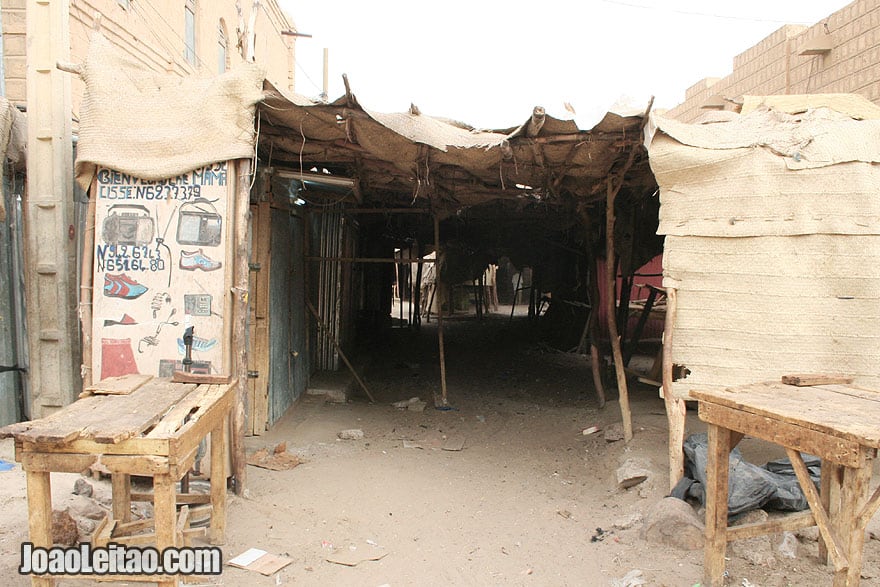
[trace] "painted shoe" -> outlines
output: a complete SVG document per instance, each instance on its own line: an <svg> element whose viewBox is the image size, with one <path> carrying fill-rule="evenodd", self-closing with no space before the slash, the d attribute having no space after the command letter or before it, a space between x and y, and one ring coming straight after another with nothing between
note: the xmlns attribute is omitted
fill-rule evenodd
<svg viewBox="0 0 880 587"><path fill-rule="evenodd" d="M208 272L216 270L221 268L222 263L217 261L212 260L204 254L202 248L195 251L181 251L180 255L179 266L182 270L194 271L198 269Z"/></svg>
<svg viewBox="0 0 880 587"><path fill-rule="evenodd" d="M105 274L103 292L106 297L111 297L131 300L139 297L149 289L135 280L124 274Z"/></svg>
<svg viewBox="0 0 880 587"><path fill-rule="evenodd" d="M109 319L104 319L104 326L107 327L117 325L135 325L137 324L136 320L126 313L119 320Z"/></svg>
<svg viewBox="0 0 880 587"><path fill-rule="evenodd" d="M216 338L208 339L196 336L193 336L192 350L202 352L212 349L218 342ZM182 338L178 338L177 341L179 354L185 355L186 349L184 342Z"/></svg>

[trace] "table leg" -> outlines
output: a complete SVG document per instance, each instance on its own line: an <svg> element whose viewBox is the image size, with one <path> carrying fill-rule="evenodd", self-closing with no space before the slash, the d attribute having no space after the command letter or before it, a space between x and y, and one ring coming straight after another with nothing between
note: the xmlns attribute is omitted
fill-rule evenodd
<svg viewBox="0 0 880 587"><path fill-rule="evenodd" d="M161 553L165 548L177 546L176 541L176 492L175 481L167 474L156 474L153 479L154 505L154 520L157 550ZM175 587L180 584L176 578L170 581L162 581L157 584L161 587Z"/></svg>
<svg viewBox="0 0 880 587"><path fill-rule="evenodd" d="M52 511L50 472L26 471L28 512L29 518L29 538L35 547L51 548L53 544L51 519ZM57 584L53 578L33 576L31 580L32 587L52 587Z"/></svg>
<svg viewBox="0 0 880 587"><path fill-rule="evenodd" d="M840 502L840 491L843 469L840 465L824 460L821 466L821 476L820 487L821 501L822 505L832 521L836 532L841 532L837 524L839 518ZM818 545L819 549L819 559L826 564L830 564L831 560L824 537L820 533Z"/></svg>
<svg viewBox="0 0 880 587"><path fill-rule="evenodd" d="M220 422L211 433L210 479L212 511L210 526L210 542L214 545L221 545L225 543L226 512L226 440L227 418L221 418Z"/></svg>
<svg viewBox="0 0 880 587"><path fill-rule="evenodd" d="M731 430L709 423L708 430L708 453L705 522L706 541L704 559L704 581L708 587L717 587L723 585L723 578L727 540L728 494L729 472L729 458L731 443Z"/></svg>
<svg viewBox="0 0 880 587"><path fill-rule="evenodd" d="M131 495L130 474L114 473L111 476L112 502L112 511L113 519L125 522L131 521Z"/></svg>
<svg viewBox="0 0 880 587"><path fill-rule="evenodd" d="M858 587L860 580L860 574L864 542L864 528L859 522L858 518L868 498L869 485L871 477L871 460L863 457L861 467L846 467L843 474L842 495L840 517L840 536L847 554L849 565L847 572L842 571L835 574L833 587L845 586L850 587Z"/></svg>

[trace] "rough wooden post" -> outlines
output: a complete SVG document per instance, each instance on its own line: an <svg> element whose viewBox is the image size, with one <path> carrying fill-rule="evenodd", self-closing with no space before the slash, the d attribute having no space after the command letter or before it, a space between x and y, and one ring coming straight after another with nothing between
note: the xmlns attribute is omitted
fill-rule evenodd
<svg viewBox="0 0 880 587"><path fill-rule="evenodd" d="M446 376L445 352L443 322L442 317L443 292L441 289L441 281L440 277L441 269L439 218L435 210L433 217L435 250L435 289L438 295L437 320L439 355L441 382L441 395L439 403L435 395L435 407L448 406Z"/></svg>
<svg viewBox="0 0 880 587"><path fill-rule="evenodd" d="M704 553L704 584L710 587L721 587L723 583L727 537L729 470L728 466L731 438L730 430L710 423L708 430L707 486L705 493L706 506L705 513L705 527L706 545Z"/></svg>
<svg viewBox="0 0 880 587"><path fill-rule="evenodd" d="M614 204L616 196L622 183L623 175L616 189L610 177L607 186L606 211L606 299L607 319L619 395L619 401L623 423L625 442L631 441L633 435L631 414L628 396L628 390L622 355L619 335L615 318L616 314L616 286L614 240L614 227L615 223Z"/></svg>
<svg viewBox="0 0 880 587"><path fill-rule="evenodd" d="M595 251L591 242L588 229L587 244L587 261L589 265L589 281L588 285L590 306L589 315L585 325L584 334L589 340L591 366L592 375L599 408L603 409L606 403L606 399L600 363L599 342L599 323L598 316L600 300L598 266Z"/></svg>
<svg viewBox="0 0 880 587"><path fill-rule="evenodd" d="M93 271L94 267L95 224L97 191L97 180L95 177L89 191L89 201L82 253L82 260L79 302L79 316L81 325L82 341L82 358L81 373L84 390L93 383L93 375L92 366L93 362L92 345L93 318L92 307L94 279Z"/></svg>
<svg viewBox="0 0 880 587"><path fill-rule="evenodd" d="M27 494L27 499L29 519L29 537L34 547L49 548L53 545L51 523L52 505L50 475L48 471L36 471L26 470ZM31 580L32 587L51 587L57 584L54 578L45 576L33 576Z"/></svg>
<svg viewBox="0 0 880 587"><path fill-rule="evenodd" d="M247 411L248 388L247 383L247 358L246 329L248 314L248 279L249 275L248 250L248 222L250 194L251 164L250 159L240 159L235 164L237 186L234 205L234 249L235 254L233 292L233 324L232 343L235 350L235 363L233 371L237 379L236 394L232 409L231 459L235 493L242 496L246 483L246 456L244 442Z"/></svg>
<svg viewBox="0 0 880 587"><path fill-rule="evenodd" d="M671 490L684 475L684 463L683 446L686 418L686 405L684 400L674 395L672 389L673 378L672 349L673 334L677 307L677 289L669 287L667 291L667 305L662 344L662 388L668 423L669 485Z"/></svg>

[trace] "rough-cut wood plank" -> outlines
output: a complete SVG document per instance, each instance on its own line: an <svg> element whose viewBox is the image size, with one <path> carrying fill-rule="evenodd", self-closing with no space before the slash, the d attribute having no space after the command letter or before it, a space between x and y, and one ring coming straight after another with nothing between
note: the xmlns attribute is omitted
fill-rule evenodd
<svg viewBox="0 0 880 587"><path fill-rule="evenodd" d="M270 342L271 322L269 314L270 310L270 277L272 261L271 252L271 214L270 201L261 201L257 207L257 216L253 219L254 226L253 261L262 267L253 277L254 288L252 291L255 297L253 305L254 322L252 326L252 351L249 355L249 361L253 360L253 366L249 368L258 372L258 377L249 379L249 385L253 400L249 423L249 431L255 435L262 435L268 427L269 411L269 402Z"/></svg>
<svg viewBox="0 0 880 587"><path fill-rule="evenodd" d="M877 396L856 388L845 394L829 386L811 387L796 387L778 383L760 383L722 390L694 390L690 393L694 398L748 412L771 417L775 421L788 423L833 435L875 448L880 448L880 428L874 424L880 420L880 401L875 401ZM865 393L865 397L858 396Z"/></svg>
<svg viewBox="0 0 880 587"><path fill-rule="evenodd" d="M148 529L152 529L154 526L154 522L152 518L146 518L124 523L117 523L113 536L113 537L130 535L137 532L141 532Z"/></svg>
<svg viewBox="0 0 880 587"><path fill-rule="evenodd" d="M153 424L177 401L191 391L196 386L189 384L173 384L167 379L154 379L128 395L97 395L83 398L45 418L28 422L26 429L18 428L14 433L18 440L36 443L68 443L79 438L86 438L101 443L112 443L136 436Z"/></svg>
<svg viewBox="0 0 880 587"><path fill-rule="evenodd" d="M225 544L225 538L227 507L226 500L226 482L227 444L226 440L227 430L227 418L222 418L211 432L211 451L210 474L211 503L213 510L210 525L210 542L214 545L220 545Z"/></svg>
<svg viewBox="0 0 880 587"><path fill-rule="evenodd" d="M830 519L826 511L822 506L821 499L799 452L791 448L786 447L786 452L792 464L794 470L817 524L820 533L824 540L835 568L838 572L849 567L849 563L845 548L832 527Z"/></svg>
<svg viewBox="0 0 880 587"><path fill-rule="evenodd" d="M880 508L880 486L876 489L866 504L859 517L859 525L864 528L873 517Z"/></svg>
<svg viewBox="0 0 880 587"><path fill-rule="evenodd" d="M746 413L736 409L701 401L699 407L699 418L707 422L718 424L749 435L794 448L846 466L857 466L859 446L856 442L788 423L777 421L770 417Z"/></svg>
<svg viewBox="0 0 880 587"><path fill-rule="evenodd" d="M849 562L848 570L844 573L840 568L834 578L834 586L839 584L851 587L859 585L864 546L865 528L860 525L860 515L867 500L872 470L870 458L865 454L863 466L856 468L845 468L844 473L840 517L841 523L839 537L846 551Z"/></svg>
<svg viewBox="0 0 880 587"><path fill-rule="evenodd" d="M797 375L783 375L780 381L784 384L800 387L821 385L838 384L849 384L853 382L853 378L849 377L817 374L801 374Z"/></svg>
<svg viewBox="0 0 880 587"><path fill-rule="evenodd" d="M820 494L822 505L828 513L830 519L834 520L838 519L838 515L840 508L840 491L843 475L843 466L827 461L823 461L821 467ZM828 554L828 550L823 537L820 534L818 542L818 556L819 560L826 564L830 564L831 560Z"/></svg>
<svg viewBox="0 0 880 587"><path fill-rule="evenodd" d="M195 385L174 383L166 380L162 385L149 385L142 387L133 394L124 398L137 398L137 402L130 405L120 406L117 402L112 406L116 417L110 422L104 422L84 431L100 443L116 443L127 438L138 436L157 422L170 408L197 387Z"/></svg>
<svg viewBox="0 0 880 587"><path fill-rule="evenodd" d="M86 470L98 459L97 455L79 454L57 454L35 453L27 451L23 451L18 459L24 470L38 472L57 472L80 473Z"/></svg>
<svg viewBox="0 0 880 587"><path fill-rule="evenodd" d="M105 394L110 395L126 395L131 393L138 389L153 379L153 375L139 374L131 374L122 376L107 378L86 388L86 391L90 392L95 395Z"/></svg>
<svg viewBox="0 0 880 587"><path fill-rule="evenodd" d="M123 522L129 522L131 518L131 492L130 475L123 473L111 473L112 511L114 519Z"/></svg>
<svg viewBox="0 0 880 587"><path fill-rule="evenodd" d="M723 583L727 537L729 473L730 430L710 423L708 430L708 446L705 527L706 544L704 555L704 582L710 587L721 587Z"/></svg>
<svg viewBox="0 0 880 587"><path fill-rule="evenodd" d="M817 526L812 512L806 511L775 518L765 522L760 522L729 527L727 530L727 541L747 539L770 534L776 534L785 531L793 532L802 529Z"/></svg>
<svg viewBox="0 0 880 587"><path fill-rule="evenodd" d="M149 438L159 438L175 434L183 424L185 420L201 407L210 405L215 398L221 396L224 388L218 385L200 385L184 398L177 402L145 436Z"/></svg>
<svg viewBox="0 0 880 587"><path fill-rule="evenodd" d="M211 498L210 494L177 494L176 501L178 505L199 505L211 503ZM152 502L154 497L153 493L133 492L131 495L131 501L138 502Z"/></svg>
<svg viewBox="0 0 880 587"><path fill-rule="evenodd" d="M201 374L193 373L188 373L180 371L175 371L172 376L172 383L215 384L226 384L230 382L233 376L229 375Z"/></svg>
<svg viewBox="0 0 880 587"><path fill-rule="evenodd" d="M90 541L91 546L94 548L101 546L99 542L105 530L111 519L109 515L105 515L99 522L96 527L91 536Z"/></svg>
<svg viewBox="0 0 880 587"><path fill-rule="evenodd" d="M674 395L673 390L673 374L672 349L677 311L677 289L670 287L667 291L668 306L664 324L663 339L663 347L661 352L662 370L661 368L662 390L668 423L669 485L671 491L684 474L684 460L683 445L686 417L686 405L684 400Z"/></svg>
<svg viewBox="0 0 880 587"><path fill-rule="evenodd" d="M197 449L200 441L213 431L220 421L225 421L235 399L235 389L234 385L225 390L222 396L211 404L200 408L170 439L171 451L174 455L186 454Z"/></svg>
<svg viewBox="0 0 880 587"><path fill-rule="evenodd" d="M42 442L38 443L28 442L22 442L22 451L38 452L52 454L135 454L165 456L169 455L169 438L159 438L155 439L140 437L125 439L117 444L99 444L93 440L83 439L74 440L64 443L56 443Z"/></svg>

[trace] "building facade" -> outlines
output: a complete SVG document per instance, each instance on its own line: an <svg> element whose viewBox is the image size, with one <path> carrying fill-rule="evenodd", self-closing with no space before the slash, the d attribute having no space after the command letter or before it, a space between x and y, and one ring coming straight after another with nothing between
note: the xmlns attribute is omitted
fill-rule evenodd
<svg viewBox="0 0 880 587"><path fill-rule="evenodd" d="M734 58L732 73L724 78L706 78L686 90L684 102L666 112L668 116L687 122L695 121L708 109L736 110L744 95L852 93L861 95L880 105L880 4L874 0L857 0L812 26L786 25Z"/></svg>
<svg viewBox="0 0 880 587"><path fill-rule="evenodd" d="M82 341L77 309L81 299L82 243L87 230L87 196L74 190L72 147L76 141L84 84L73 71L85 60L95 29L133 61L154 71L182 76L215 76L243 61L246 54L264 68L268 80L280 89L293 90L295 25L274 0L65 0L61 3L32 0L3 0L0 10L0 96L28 115L27 172L13 177L4 166L4 202L10 211L0 234L0 320L6 327L0 356L0 424L44 416L76 399L79 390Z"/></svg>
<svg viewBox="0 0 880 587"><path fill-rule="evenodd" d="M244 31L254 22L254 60L267 69L267 79L277 87L292 91L294 86L295 66L294 55L295 27L291 18L283 12L275 0L261 0L255 8L253 3L239 0L69 0L70 61L75 64L84 61L89 45L89 37L99 19L99 28L109 40L135 60L158 72L173 72L182 75L217 75L242 60L242 46L247 43ZM2 56L6 98L17 105L25 105L27 101L26 74L26 0L4 0L2 8ZM83 88L80 80L73 75L71 92L74 117L78 111Z"/></svg>

